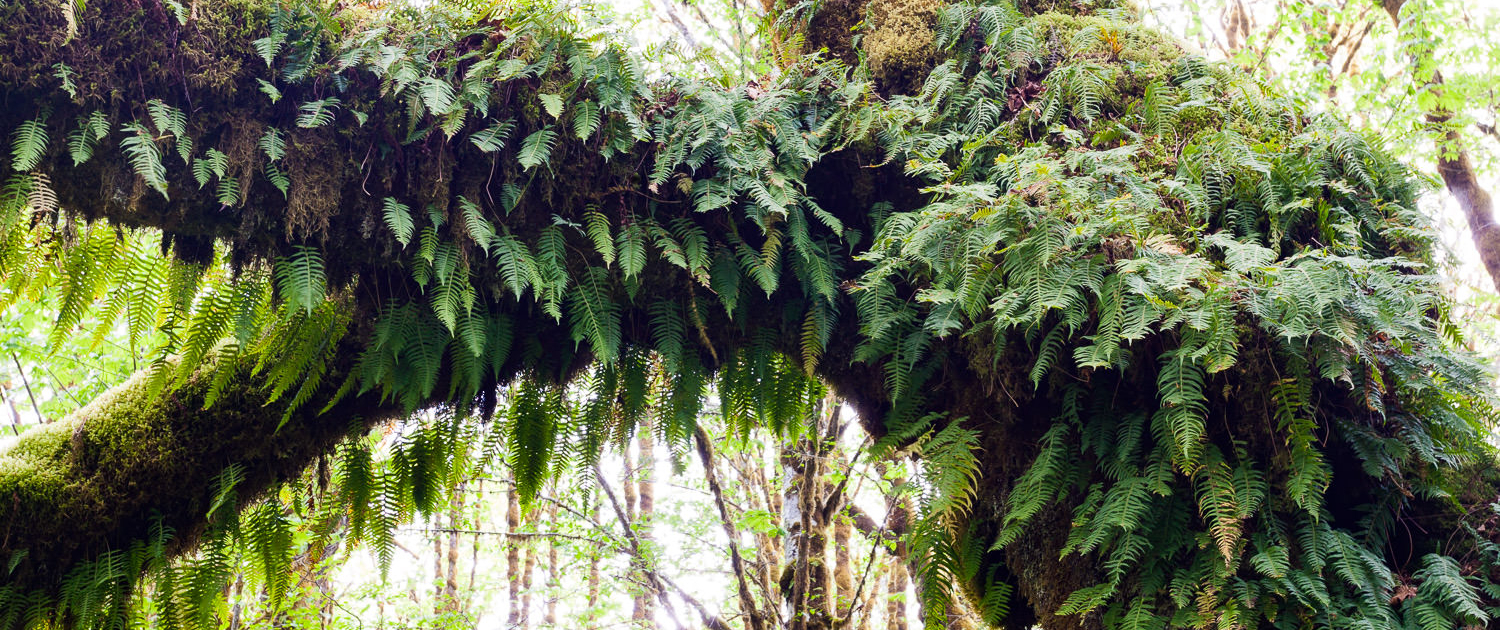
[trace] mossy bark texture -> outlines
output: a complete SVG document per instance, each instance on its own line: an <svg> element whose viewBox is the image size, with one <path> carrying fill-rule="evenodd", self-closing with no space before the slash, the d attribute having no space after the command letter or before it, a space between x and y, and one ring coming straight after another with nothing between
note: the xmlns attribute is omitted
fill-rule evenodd
<svg viewBox="0 0 1500 630"><path fill-rule="evenodd" d="M27 432L0 460L0 555L26 549L26 557L7 578L14 583L42 586L55 583L70 567L106 551L127 549L133 541L148 539L153 527L165 526L179 547L192 544L215 498L215 478L231 466L239 466L245 476L236 489L241 501L249 501L272 484L292 477L350 432L393 417L395 410L370 397L354 397L319 415L315 404L282 424L283 406L266 403L263 379L255 377L250 364L239 366L214 407L203 408L210 381L200 374L167 393L144 371L100 396L79 411L55 423Z"/></svg>

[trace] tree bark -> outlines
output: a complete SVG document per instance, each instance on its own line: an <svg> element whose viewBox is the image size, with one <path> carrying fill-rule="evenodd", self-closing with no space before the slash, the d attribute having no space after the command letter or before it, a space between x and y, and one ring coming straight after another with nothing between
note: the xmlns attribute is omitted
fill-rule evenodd
<svg viewBox="0 0 1500 630"><path fill-rule="evenodd" d="M643 552L650 553L654 546L653 530L655 487L654 475L655 469L654 438L650 424L643 423L638 427L636 467L633 472L637 508L633 524ZM640 593L634 600L632 618L642 628L653 629L657 627L654 613L653 598L647 593ZM643 558L643 563L648 561Z"/></svg>
<svg viewBox="0 0 1500 630"><path fill-rule="evenodd" d="M886 585L886 604L885 617L887 630L908 630L908 621L906 608L908 575L904 559L896 558L891 562Z"/></svg>
<svg viewBox="0 0 1500 630"><path fill-rule="evenodd" d="M602 551L595 549L590 551L588 571L586 585L586 599L588 608L585 615L585 627L594 630L600 628L598 609L600 602L600 564ZM590 494L589 498L591 522L598 523L600 515L600 505L601 499L595 494Z"/></svg>
<svg viewBox="0 0 1500 630"><path fill-rule="evenodd" d="M506 541L506 577L509 586L507 628L519 628L524 614L522 594L523 585L522 552L522 541L513 537ZM514 484L512 483L507 486L506 531L513 534L520 531L521 519L519 495Z"/></svg>
<svg viewBox="0 0 1500 630"><path fill-rule="evenodd" d="M550 628L556 628L560 586L558 543L554 540L550 540L546 543L548 548L547 561L547 587L543 623L543 627ZM557 507L554 503L547 510L547 523L555 522L557 514Z"/></svg>
<svg viewBox="0 0 1500 630"><path fill-rule="evenodd" d="M1467 150L1465 137L1452 123L1453 113L1439 106L1425 113L1425 120L1433 127L1437 170L1446 187L1464 214L1479 257L1496 288L1500 291L1500 223L1495 219L1492 195L1481 185ZM1440 94L1443 90L1444 80L1440 70L1428 68L1424 70L1424 65L1430 63L1430 44L1424 43L1423 48L1412 52L1411 66L1417 79L1423 82L1419 89L1429 89ZM1383 0L1382 5L1394 24L1401 26L1400 11L1406 0Z"/></svg>
<svg viewBox="0 0 1500 630"><path fill-rule="evenodd" d="M447 546L447 569L444 593L444 612L455 613L462 610L460 597L458 591L458 582L460 542L459 533L463 526L463 511L465 503L465 485L461 483L455 491L449 515L449 525L450 529Z"/></svg>

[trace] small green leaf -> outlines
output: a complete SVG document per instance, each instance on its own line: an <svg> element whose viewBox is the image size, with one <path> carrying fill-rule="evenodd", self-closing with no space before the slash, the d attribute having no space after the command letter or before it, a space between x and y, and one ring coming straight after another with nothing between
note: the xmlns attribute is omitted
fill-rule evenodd
<svg viewBox="0 0 1500 630"><path fill-rule="evenodd" d="M547 113L556 119L561 117L563 110L563 101L559 95L547 93L541 93L538 97L541 101Z"/></svg>
<svg viewBox="0 0 1500 630"><path fill-rule="evenodd" d="M257 78L260 90L269 97L272 103L276 103L281 99L282 95L279 89L276 88L275 85L263 79Z"/></svg>
<svg viewBox="0 0 1500 630"><path fill-rule="evenodd" d="M391 197L386 197L383 204L383 212L385 223L392 231L399 243L404 247L409 243L414 231L414 222L410 213L410 208Z"/></svg>
<svg viewBox="0 0 1500 630"><path fill-rule="evenodd" d="M550 153L557 134L549 128L544 128L533 133L525 139L517 158L523 169L529 170L537 166L547 163L550 157Z"/></svg>

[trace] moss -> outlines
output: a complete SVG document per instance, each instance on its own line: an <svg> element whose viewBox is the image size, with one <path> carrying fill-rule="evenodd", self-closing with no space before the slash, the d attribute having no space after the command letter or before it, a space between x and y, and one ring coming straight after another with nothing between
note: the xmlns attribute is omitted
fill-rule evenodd
<svg viewBox="0 0 1500 630"><path fill-rule="evenodd" d="M806 33L807 51L827 50L829 56L852 66L858 64L858 53L853 44L854 33L863 21L868 0L826 0L812 18Z"/></svg>
<svg viewBox="0 0 1500 630"><path fill-rule="evenodd" d="M50 500L54 491L61 487L61 464L66 453L73 424L59 422L30 429L9 449L0 455L0 496L7 496L18 492L22 500Z"/></svg>
<svg viewBox="0 0 1500 630"><path fill-rule="evenodd" d="M1046 42L1058 54L1096 59L1120 65L1125 71L1120 78L1133 84L1138 83L1142 89L1123 89L1124 93L1140 94L1147 82L1170 78L1173 65L1187 53L1175 39L1168 35L1138 23L1121 21L1098 15L1082 15L1053 11L1032 17L1030 24L1035 28L1038 40ZM1074 49L1075 36L1086 29L1093 29L1098 36L1088 38L1086 46Z"/></svg>
<svg viewBox="0 0 1500 630"><path fill-rule="evenodd" d="M941 0L872 0L868 5L870 30L862 42L871 75L880 91L893 94L909 94L919 90L936 59L933 47L938 12L947 4Z"/></svg>
<svg viewBox="0 0 1500 630"><path fill-rule="evenodd" d="M73 428L69 423L57 422L32 428L22 435L12 447L2 454L7 457L39 461L58 458L64 452Z"/></svg>
<svg viewBox="0 0 1500 630"><path fill-rule="evenodd" d="M1133 15L1137 12L1134 3L1129 0L1016 0L1015 5L1025 15L1035 15L1043 13L1062 13L1072 15L1087 15L1102 11L1122 9Z"/></svg>
<svg viewBox="0 0 1500 630"><path fill-rule="evenodd" d="M278 431L282 410L278 405L266 405L260 384L247 363L233 366L234 375L218 405L208 412L201 408L211 375L202 368L179 389L164 393L143 373L112 389L61 422L30 432L0 456L0 555L28 548L28 560L16 569L11 581L28 587L53 588L67 570L105 550L123 548L146 535L157 517L178 533L176 545L189 546L202 528L201 518L216 475L232 462L245 466L240 498L248 501L276 481L298 471L347 432L387 419L392 411L372 399L351 399L325 417L312 415L322 404L314 400ZM334 365L345 365L353 360L355 345L342 343ZM349 423L350 417L364 418L364 423Z"/></svg>
<svg viewBox="0 0 1500 630"><path fill-rule="evenodd" d="M41 462L19 457L0 457L0 495L13 502L19 503L23 502L43 504L54 504L62 499L66 483L66 476L55 466L49 466L47 462Z"/></svg>
<svg viewBox="0 0 1500 630"><path fill-rule="evenodd" d="M343 180L342 158L345 154L338 146L334 132L323 129L298 131L292 134L285 158L286 171L290 179L285 227L286 238L295 241L316 237L321 241L327 237L332 217L339 213Z"/></svg>
<svg viewBox="0 0 1500 630"><path fill-rule="evenodd" d="M140 0L136 2L91 2L77 17L77 33L70 36L64 16L56 3L0 3L0 41L6 41L8 55L0 55L0 81L35 90L54 89L52 64L61 61L77 72L78 103L96 105L127 99L143 93L174 93L163 88L174 85L178 94L186 87L195 97L236 92L247 79L246 70L257 58L250 43L267 32L269 6L254 0L229 0L198 4L194 17L183 26L160 0ZM118 77L132 77L131 85L117 84ZM89 46L74 43L85 38Z"/></svg>

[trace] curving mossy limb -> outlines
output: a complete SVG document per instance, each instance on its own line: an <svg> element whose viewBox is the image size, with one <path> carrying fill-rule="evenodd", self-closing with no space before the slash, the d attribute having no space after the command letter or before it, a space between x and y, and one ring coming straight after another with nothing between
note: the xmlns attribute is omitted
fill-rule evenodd
<svg viewBox="0 0 1500 630"><path fill-rule="evenodd" d="M315 413L321 405L310 407L283 425L284 405L266 404L266 378L252 375L253 361L227 368L234 373L211 409L203 405L214 371L204 368L184 384L166 392L151 371L142 371L66 418L27 432L0 457L0 548L7 557L20 551L26 554L7 576L6 585L23 593L56 584L74 566L107 551L128 549L134 541L148 539L153 526L177 532L173 545L179 549L192 544L211 510L215 478L232 465L244 474L237 489L246 504L274 482L292 478L344 436L394 417L402 411L371 396L346 399L322 414ZM348 365L353 355L337 356L336 363ZM358 349L345 343L346 352Z"/></svg>

